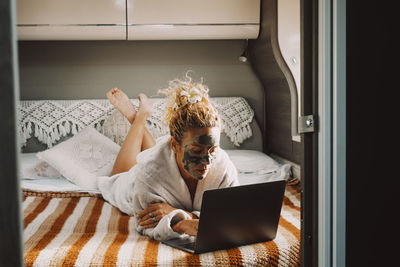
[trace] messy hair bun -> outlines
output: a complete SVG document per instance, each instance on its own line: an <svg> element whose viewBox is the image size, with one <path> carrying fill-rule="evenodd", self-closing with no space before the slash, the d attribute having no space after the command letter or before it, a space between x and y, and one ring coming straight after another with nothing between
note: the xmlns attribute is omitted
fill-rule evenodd
<svg viewBox="0 0 400 267"><path fill-rule="evenodd" d="M169 82L169 87L158 91L166 96L166 111L165 120L169 127L170 133L180 144L185 132L192 128L217 127L221 127L221 122L216 109L209 100L208 87L201 82L199 83L192 82L192 78L186 72L186 80L175 79Z"/></svg>

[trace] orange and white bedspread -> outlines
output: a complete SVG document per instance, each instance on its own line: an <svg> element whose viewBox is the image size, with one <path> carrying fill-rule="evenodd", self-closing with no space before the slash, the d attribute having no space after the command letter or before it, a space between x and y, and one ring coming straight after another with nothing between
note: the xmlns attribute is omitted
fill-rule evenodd
<svg viewBox="0 0 400 267"><path fill-rule="evenodd" d="M32 266L300 266L300 194L299 186L293 186L287 185L277 236L273 241L243 246L236 248L195 255L190 254L168 246L141 235L133 227L132 218L123 214L100 197L86 195L43 193L37 194L30 192L24 192L23 208L24 212L24 222L25 266Z"/></svg>

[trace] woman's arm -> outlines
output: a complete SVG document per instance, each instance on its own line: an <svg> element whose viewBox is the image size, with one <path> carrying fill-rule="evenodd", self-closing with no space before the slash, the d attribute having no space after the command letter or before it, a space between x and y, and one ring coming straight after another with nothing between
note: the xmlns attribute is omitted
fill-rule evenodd
<svg viewBox="0 0 400 267"><path fill-rule="evenodd" d="M137 215L138 224L142 226L147 229L147 228L151 228L155 227L162 218L174 210L176 210L177 209L173 207L166 203L155 203L153 204L149 204L147 208L139 212ZM194 214L188 211L183 211L188 214L192 219L198 219L198 217Z"/></svg>
<svg viewBox="0 0 400 267"><path fill-rule="evenodd" d="M198 231L199 219L185 219L187 220L182 220L172 226L172 229L176 232L180 234L187 234L192 236L196 236Z"/></svg>
<svg viewBox="0 0 400 267"><path fill-rule="evenodd" d="M136 228L141 234L149 236L157 240L167 240L173 238L178 238L182 235L172 229L171 225L182 220L187 220L193 217L183 210L173 207L169 204L164 204L168 202L153 190L155 189L149 186L141 181L140 179L136 179L134 189L131 195L135 219ZM157 217L151 218L149 212L148 208L153 209L156 207L163 207L163 213L157 214ZM145 227L143 225L143 218L151 223ZM157 213L157 208L152 213ZM141 219L139 224L139 213Z"/></svg>

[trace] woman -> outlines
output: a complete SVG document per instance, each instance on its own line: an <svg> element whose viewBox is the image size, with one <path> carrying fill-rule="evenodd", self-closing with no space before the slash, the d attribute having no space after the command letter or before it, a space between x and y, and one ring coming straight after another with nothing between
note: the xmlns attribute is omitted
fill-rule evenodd
<svg viewBox="0 0 400 267"><path fill-rule="evenodd" d="M144 94L139 95L140 104L137 113L127 96L120 90L114 89L107 93L108 100L130 121L131 126L123 143L114 165L111 177L100 177L98 181L99 188L104 198L123 212L135 217L136 229L141 233L158 240L165 240L173 238L197 235L202 197L204 190L234 186L239 184L237 178L237 171L226 153L219 147L221 127L221 122L216 110L209 101L208 88L200 83L192 83L190 79L185 81L177 80L170 81L168 89L160 91L167 96L167 108L166 117L171 135L160 137L156 143L145 126L146 119L152 113L152 104Z"/></svg>

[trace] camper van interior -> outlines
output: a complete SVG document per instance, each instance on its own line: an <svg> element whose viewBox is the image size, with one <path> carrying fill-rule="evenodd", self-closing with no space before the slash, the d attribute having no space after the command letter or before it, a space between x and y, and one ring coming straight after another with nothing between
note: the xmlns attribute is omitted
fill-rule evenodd
<svg viewBox="0 0 400 267"><path fill-rule="evenodd" d="M396 142L398 114L396 45L398 8L395 1L382 3L357 0L228 0L146 0L85 1L69 0L2 0L0 4L0 112L2 148L0 152L0 266L174 266L397 266L398 202ZM122 138L126 124L105 98L105 93L115 86L127 93L136 107L138 93L145 92L158 108L164 100L155 94L172 79L184 78L188 70L193 81L200 81L209 86L211 99L225 119L226 130L221 136L221 147L229 153L242 182L251 183L274 179L279 171L289 166L286 189L277 235L274 240L195 255L176 250L136 232L131 223L132 218L115 209L94 190L85 189L67 179L61 168L71 157L66 156L55 165L61 153L53 153L89 130L114 148ZM99 163L104 156L98 148L77 142L82 153ZM160 135L163 129L156 111L148 120L148 130ZM46 161L34 156L38 153L51 151ZM79 162L67 171L81 170ZM301 9L290 14L290 8Z"/></svg>
<svg viewBox="0 0 400 267"><path fill-rule="evenodd" d="M346 100L346 92L341 89L346 63L331 59L341 54L341 28L340 12L344 6L340 1L272 0L86 0L10 0L5 7L1 6L0 21L8 31L1 31L1 45L12 57L0 60L1 86L14 92L3 96L1 108L9 127L16 130L2 133L2 138L7 140L1 153L3 185L0 190L2 196L0 231L0 266L11 266L343 266L360 260L349 251L358 240L343 228L358 230L351 222L359 209L346 209L346 185L351 189L356 180L346 180L352 169L346 169L347 152L342 145L346 140L346 106L339 101ZM286 184L276 237L271 240L198 254L191 254L167 245L159 240L136 230L136 218L119 209L98 188L98 177L110 177L118 153L132 125L105 96L113 88L123 89L136 111L140 108L139 93L147 94L153 107L153 112L146 120L146 130L158 141L170 134L165 118L166 98L158 93L174 79L188 80L209 86L210 101L223 121L220 145L232 162L240 185L247 185L286 179ZM353 115L353 124L349 128L358 126ZM188 99L197 97L188 91ZM330 91L323 91L329 83ZM192 200L192 210L197 195Z"/></svg>
<svg viewBox="0 0 400 267"><path fill-rule="evenodd" d="M80 266L87 265L106 266L189 265L193 266L244 265L260 266L267 265L299 266L301 253L300 190L301 139L297 129L300 76L300 1L277 1L265 2L263 8L259 0L215 1L59 1L21 1L17 3L17 26L19 45L20 94L18 126L20 150L20 185L23 191L23 224L24 262L26 266ZM138 94L142 92L150 97L155 110L147 121L147 128L155 139L170 133L163 122L166 102L157 92L175 78L187 78L204 82L210 89L209 94L223 121L221 145L237 168L240 185L278 180L288 180L277 234L274 240L195 255L178 250L137 232L134 225L134 217L122 212L105 200L95 184L89 181L97 176L109 175L118 150L128 132L130 125L106 98L106 93L113 87L121 88L130 98L137 110L139 105ZM262 24L270 23L272 28L262 28ZM88 134L88 127L96 130Z"/></svg>
<svg viewBox="0 0 400 267"><path fill-rule="evenodd" d="M262 6L259 0L215 1L87 1L83 3L76 1L21 1L17 4L18 18L17 25L19 45L20 95L18 129L21 149L20 184L23 191L23 224L24 260L25 266L112 266L184 265L197 266L241 265L262 266L300 266L301 229L300 212L301 208L300 188L301 139L297 129L300 76L300 1L272 1ZM150 97L155 110L147 121L147 128L155 139L170 133L164 122L165 100L158 93L171 79L188 78L201 81L210 88L209 94L223 121L222 147L228 154L237 169L239 182L243 185L284 179L288 181L277 233L274 240L195 255L178 250L137 232L133 217L122 212L105 200L95 184L89 185L95 176L109 175L118 150L131 126L105 97L110 88L118 87L128 95L136 109L140 106L137 95L142 92ZM262 29L261 23L272 23L271 28ZM94 129L88 136L87 127ZM110 145L103 137L113 140Z"/></svg>

